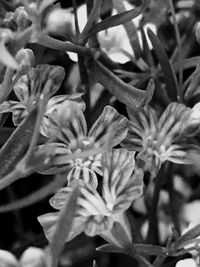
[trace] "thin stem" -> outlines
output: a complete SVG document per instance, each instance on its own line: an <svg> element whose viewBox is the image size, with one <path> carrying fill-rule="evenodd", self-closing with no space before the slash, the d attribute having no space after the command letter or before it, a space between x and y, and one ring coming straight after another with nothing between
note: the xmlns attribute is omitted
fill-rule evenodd
<svg viewBox="0 0 200 267"><path fill-rule="evenodd" d="M91 107L91 103L90 88L89 79L86 66L85 63L84 57L80 55L78 56L78 60L80 75L83 87L84 86L85 89L85 99L86 107L85 116L87 120L88 126L90 126L90 119L91 113L90 115Z"/></svg>
<svg viewBox="0 0 200 267"><path fill-rule="evenodd" d="M77 1L76 0L72 0L73 8L74 16L75 28L77 37L80 33L79 24L78 23L77 8Z"/></svg>
<svg viewBox="0 0 200 267"><path fill-rule="evenodd" d="M153 266L156 267L161 267L167 256L164 254L160 254L162 255L157 256L154 262L153 261Z"/></svg>
<svg viewBox="0 0 200 267"><path fill-rule="evenodd" d="M179 79L178 90L178 94L177 99L182 102L183 102L183 70L183 66L182 50L181 39L178 27L178 22L177 24L176 16L173 3L172 0L168 0L174 24L175 35L176 37L178 52L178 56L179 74Z"/></svg>
<svg viewBox="0 0 200 267"><path fill-rule="evenodd" d="M53 38L45 34L40 34L42 35L38 37L37 43L46 47L62 51L67 52L67 51L72 52L74 52L81 55L92 57L94 53L93 49L74 44L66 41L61 41Z"/></svg>
<svg viewBox="0 0 200 267"><path fill-rule="evenodd" d="M163 168L162 166L155 180L155 186L153 196L152 207L151 205L149 216L149 227L147 237L147 243L155 244L158 243L159 238L158 223L158 215L157 213L159 200L160 194L161 189L162 189L164 177L163 178L164 171L163 173Z"/></svg>

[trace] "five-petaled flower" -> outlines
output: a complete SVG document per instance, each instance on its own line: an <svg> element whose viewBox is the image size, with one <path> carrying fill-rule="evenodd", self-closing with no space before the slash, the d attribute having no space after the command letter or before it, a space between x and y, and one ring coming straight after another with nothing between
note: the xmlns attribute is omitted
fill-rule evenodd
<svg viewBox="0 0 200 267"><path fill-rule="evenodd" d="M154 109L149 106L144 108L143 110L137 113L133 112L129 112L130 118L130 124L128 133L122 144L123 147L132 150L139 152L137 158L141 159L145 164L144 168L145 168L151 172L154 177L161 166L165 161L169 161L180 164L187 164L191 162L187 157L187 151L186 151L183 143L181 143L181 135L183 128L184 123L187 122L189 117L191 113L191 110L182 104L176 103L171 103L166 109L163 113L159 119Z"/></svg>
<svg viewBox="0 0 200 267"><path fill-rule="evenodd" d="M69 237L66 242L72 239L83 231L90 236L100 235L110 243L112 243L119 247L123 246L120 242L120 238L117 240L117 231L113 231L119 224L127 238L127 242L131 242L131 236L130 227L126 216L124 212L126 211L134 200L141 196L143 189L143 173L141 169L136 169L134 157L135 153L122 149L115 149L105 153L102 158L103 179L102 186L102 195L100 195L94 187L87 183L80 181L80 195L78 199L77 210ZM50 204L59 211L42 215L38 217L39 223L43 226L46 237L51 241L53 235L56 227L56 223L72 189L69 185L59 191L55 196L50 199Z"/></svg>
<svg viewBox="0 0 200 267"><path fill-rule="evenodd" d="M88 132L85 116L84 116L82 109L78 108L76 103L71 102L68 106L68 108L60 109L60 113L52 113L51 124L45 129L48 131L43 134L48 136L50 134L56 139L48 145L39 145L37 153L46 153L48 159L48 155L52 157L51 165L44 165L39 171L44 174L48 174L67 173L67 179L69 183L76 179L82 178L87 183L91 183L95 188L97 185L97 177L95 173L102 174L101 167L101 155L103 151L119 144L126 136L128 129L128 120L117 112L112 106L106 106L100 116Z"/></svg>

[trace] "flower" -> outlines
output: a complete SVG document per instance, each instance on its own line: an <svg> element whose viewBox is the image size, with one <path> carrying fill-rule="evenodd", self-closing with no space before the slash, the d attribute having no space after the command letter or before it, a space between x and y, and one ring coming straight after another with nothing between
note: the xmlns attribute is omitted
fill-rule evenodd
<svg viewBox="0 0 200 267"><path fill-rule="evenodd" d="M11 112L13 113L13 124L17 125L24 119L37 103L42 92L47 92L47 98L51 97L59 88L64 78L65 73L63 68L59 66L43 65L39 65L35 68L31 68L29 72L21 77L14 87L14 91L19 101L13 101L11 100L3 102L0 106L0 113Z"/></svg>
<svg viewBox="0 0 200 267"><path fill-rule="evenodd" d="M66 242L72 239L83 231L90 236L101 235L105 240L121 247L120 240L117 240L113 229L115 229L118 224L121 226L131 243L131 235L129 225L126 217L124 213L135 199L137 199L143 193L143 172L139 169L135 169L134 153L123 149L114 149L116 150L109 151L104 154L102 161L103 176L102 195L100 195L94 187L87 183L81 182L80 185L80 194L78 201L77 212L73 224L70 236ZM59 217L60 212L67 200L71 187L68 186L60 190L54 197L50 199L50 203L55 209L60 210L57 212L49 213L38 217L39 223L43 226L46 237L51 241L53 235L56 227L56 223Z"/></svg>
<svg viewBox="0 0 200 267"><path fill-rule="evenodd" d="M198 266L195 260L191 258L186 259L182 260L181 260L177 262L175 267L198 267Z"/></svg>
<svg viewBox="0 0 200 267"><path fill-rule="evenodd" d="M102 151L110 147L113 147L119 144L126 136L128 128L128 120L123 116L118 113L115 109L110 106L106 106L100 116L88 132L85 116L82 111L76 104L71 102L68 107L68 109L61 109L60 114L51 114L56 116L51 118L52 122L47 128L47 134L44 130L44 135L48 135L50 134L58 140L47 145L42 145L38 146L38 153L46 153L47 157L49 155L53 156L52 162L50 166L44 166L39 171L44 174L67 173L67 178L68 182L72 182L75 179L79 179L80 177L87 183L91 183L95 188L97 185L97 178L95 173L102 174L101 167L101 155ZM86 153L82 158L80 153ZM92 149L95 156L91 155Z"/></svg>
<svg viewBox="0 0 200 267"><path fill-rule="evenodd" d="M29 247L23 252L19 260L11 253L8 251L4 250L0 250L0 258L1 266L6 267L43 267L47 266L47 262L45 253L42 249L34 247Z"/></svg>
<svg viewBox="0 0 200 267"><path fill-rule="evenodd" d="M122 146L130 150L134 150L139 152L137 158L141 160L145 163L145 169L150 171L154 177L157 173L162 163L166 161L170 161L175 163L184 164L190 163L190 161L187 157L187 153L184 148L184 144L180 144L180 138L184 123L187 122L188 118L190 115L190 109L185 107L183 104L175 103L170 103L159 119L154 109L148 106L147 106L142 110L137 113L133 112L129 112L130 120L130 124L128 133L126 137L122 142Z"/></svg>

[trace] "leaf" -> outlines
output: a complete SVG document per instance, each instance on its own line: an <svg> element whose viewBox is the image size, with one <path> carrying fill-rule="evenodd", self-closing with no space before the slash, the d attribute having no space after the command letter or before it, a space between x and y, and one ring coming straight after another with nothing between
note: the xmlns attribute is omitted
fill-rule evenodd
<svg viewBox="0 0 200 267"><path fill-rule="evenodd" d="M166 250L164 247L152 245L146 244L133 244L133 248L135 249L137 253L145 255L154 256L158 255L163 254L167 251ZM110 244L106 244L101 246L96 249L98 251L108 253L123 253L127 254L128 253L124 250L120 248Z"/></svg>
<svg viewBox="0 0 200 267"><path fill-rule="evenodd" d="M4 44L1 41L0 46L0 61L8 67L12 69L17 69L18 67L18 65L15 59L9 52L6 48Z"/></svg>
<svg viewBox="0 0 200 267"><path fill-rule="evenodd" d="M130 43L136 59L142 58L142 50L140 45L136 27L134 21L130 20L132 21L129 21L123 25L126 31ZM116 0L114 1L113 2L114 7L117 11L117 12L121 13L126 11L124 2L120 0Z"/></svg>
<svg viewBox="0 0 200 267"><path fill-rule="evenodd" d="M53 236L52 242L50 246L50 254L51 258L50 267L56 267L58 263L60 255L64 246L65 242L68 237L71 230L76 211L78 197L79 195L79 188L77 184L72 191L69 196L69 198L64 207L61 213L59 220L58 220L55 232Z"/></svg>
<svg viewBox="0 0 200 267"><path fill-rule="evenodd" d="M134 249L138 252L137 253L144 255L154 255L154 256L162 254L166 252L166 251L165 247L158 246L154 245L146 244L135 244L133 245Z"/></svg>
<svg viewBox="0 0 200 267"><path fill-rule="evenodd" d="M178 249L182 248L186 245L187 241L194 239L200 236L200 224L199 224L195 226L190 230L188 231L177 239L174 245L176 249Z"/></svg>
<svg viewBox="0 0 200 267"><path fill-rule="evenodd" d="M144 9L145 8L148 1L146 0L144 0L142 5L140 8L136 8L129 11L126 11L116 15L109 17L108 17L94 26L88 33L87 38L91 37L90 36L95 34L106 29L120 25L126 23L141 14Z"/></svg>
<svg viewBox="0 0 200 267"><path fill-rule="evenodd" d="M152 44L152 45L157 57L162 69L164 77L166 81L166 88L168 95L171 99L172 101L176 101L177 97L177 80L170 62L169 61L168 57L158 37L154 34L152 30L148 29L147 32L149 38Z"/></svg>
<svg viewBox="0 0 200 267"><path fill-rule="evenodd" d="M100 83L113 95L121 102L123 103L132 109L139 109L143 106L151 99L153 94L152 89L153 88L149 87L150 90L145 92L133 86L131 86L125 83L102 64L99 62L91 60L92 61L88 61L88 68L91 73L96 81Z"/></svg>
<svg viewBox="0 0 200 267"><path fill-rule="evenodd" d="M106 244L101 246L95 249L98 250L96 251L107 253L120 253L127 254L127 252L123 249L115 246L111 244Z"/></svg>
<svg viewBox="0 0 200 267"><path fill-rule="evenodd" d="M0 179L1 179L14 169L14 168L19 161L22 157L32 137L33 132L35 127L36 119L37 121L38 109L34 108L27 117L18 127L11 135L0 151L0 159L1 157L0 166Z"/></svg>

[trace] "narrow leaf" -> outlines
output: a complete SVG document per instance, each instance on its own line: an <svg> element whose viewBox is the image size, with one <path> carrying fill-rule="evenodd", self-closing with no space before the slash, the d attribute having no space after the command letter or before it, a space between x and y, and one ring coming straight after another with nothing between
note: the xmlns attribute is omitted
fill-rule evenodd
<svg viewBox="0 0 200 267"><path fill-rule="evenodd" d="M1 157L0 166L0 179L1 179L10 172L11 172L22 157L23 156L28 145L32 137L32 136L37 118L38 110L37 108L34 108L27 117L18 127L11 135L0 151L0 159Z"/></svg>
<svg viewBox="0 0 200 267"><path fill-rule="evenodd" d="M152 30L148 29L147 31L148 35L149 38L152 44L152 45L157 57L162 69L163 73L166 83L166 88L168 95L171 99L172 101L176 101L177 97L178 88L177 81L175 74L167 55L158 37L154 34Z"/></svg>
<svg viewBox="0 0 200 267"><path fill-rule="evenodd" d="M74 218L76 213L77 202L79 194L79 188L77 184L70 194L69 198L65 205L65 206L62 211L56 227L55 233L54 233L51 245L50 246L51 260L50 267L56 267L58 263L60 255L63 249L65 242L69 235L72 227Z"/></svg>
<svg viewBox="0 0 200 267"><path fill-rule="evenodd" d="M108 17L94 26L88 33L88 34L87 38L91 36L92 35L109 28L117 26L121 24L127 23L129 21L140 15L146 6L147 1L145 0L144 0L142 5L140 8L136 8L129 11L126 11L116 15L109 17Z"/></svg>
<svg viewBox="0 0 200 267"><path fill-rule="evenodd" d="M147 255L152 256L150 255L154 256L153 255L155 256L157 255L164 254L166 251L167 250L163 247L154 245L144 244L134 244L133 246L137 252L138 253L143 255Z"/></svg>
<svg viewBox="0 0 200 267"><path fill-rule="evenodd" d="M152 86L149 87L147 91L143 91L133 86L131 86L125 83L103 65L99 62L96 62L92 60L88 62L88 67L90 71L96 80L97 81L102 84L105 88L121 102L123 103L132 109L139 109L150 101L153 95Z"/></svg>
<svg viewBox="0 0 200 267"><path fill-rule="evenodd" d="M184 247L186 242L195 238L196 238L200 236L200 224L197 225L190 230L188 231L177 239L175 243L175 247L179 249L179 248L183 248Z"/></svg>
<svg viewBox="0 0 200 267"><path fill-rule="evenodd" d="M95 249L98 250L96 251L107 253L122 253L127 254L127 252L121 248L115 246L111 244L106 244L101 246Z"/></svg>

